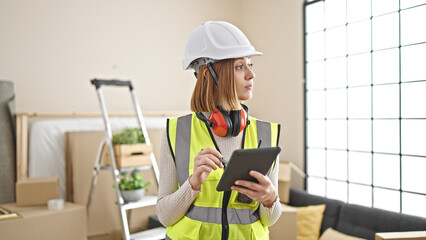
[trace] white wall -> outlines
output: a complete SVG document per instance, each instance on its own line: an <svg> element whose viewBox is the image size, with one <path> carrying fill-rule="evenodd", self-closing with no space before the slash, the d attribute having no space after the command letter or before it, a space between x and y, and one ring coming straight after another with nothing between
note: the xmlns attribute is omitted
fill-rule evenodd
<svg viewBox="0 0 426 240"><path fill-rule="evenodd" d="M191 71L182 71L181 62L186 40L190 32L200 23L209 20L224 20L233 23L243 30L255 47L266 55L254 58L256 75L254 97L248 104L254 116L282 124L281 144L283 148L281 159L290 160L303 167L303 90L302 79L303 63L302 0L270 0L266 1L246 0L217 0L213 1L195 0L127 0L123 1L111 0L36 0L0 0L0 79L14 81L17 112L100 112L96 92L88 80L95 78L133 80L143 111L189 111L189 102L195 80ZM104 92L110 111L132 111L128 91L105 88ZM301 187L301 180L294 175L292 185Z"/></svg>

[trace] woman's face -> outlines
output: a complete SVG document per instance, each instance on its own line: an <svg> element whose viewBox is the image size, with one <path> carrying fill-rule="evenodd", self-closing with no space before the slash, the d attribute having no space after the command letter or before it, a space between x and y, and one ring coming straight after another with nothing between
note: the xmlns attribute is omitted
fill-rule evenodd
<svg viewBox="0 0 426 240"><path fill-rule="evenodd" d="M255 76L255 74L252 70L252 65L251 61L249 57L245 57L243 58L239 58L234 61L234 75L237 93L239 100L243 101L248 100L252 98L253 82L253 80Z"/></svg>

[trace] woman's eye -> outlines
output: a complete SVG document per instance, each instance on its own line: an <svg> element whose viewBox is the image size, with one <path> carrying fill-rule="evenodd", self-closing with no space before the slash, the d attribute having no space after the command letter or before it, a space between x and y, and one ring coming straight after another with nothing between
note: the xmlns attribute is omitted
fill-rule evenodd
<svg viewBox="0 0 426 240"><path fill-rule="evenodd" d="M248 67L251 69L253 68L253 64L251 63L247 65L249 66Z"/></svg>
<svg viewBox="0 0 426 240"><path fill-rule="evenodd" d="M243 68L243 64L239 64L241 65L237 65L236 68L238 70L244 69Z"/></svg>

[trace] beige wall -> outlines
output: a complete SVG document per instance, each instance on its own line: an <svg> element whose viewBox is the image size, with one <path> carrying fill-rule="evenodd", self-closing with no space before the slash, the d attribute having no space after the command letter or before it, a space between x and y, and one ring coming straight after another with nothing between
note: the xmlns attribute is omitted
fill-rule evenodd
<svg viewBox="0 0 426 240"><path fill-rule="evenodd" d="M300 168L304 167L304 127L303 109L304 105L303 98L303 31L302 0L276 0L260 1L252 0L247 2L246 8L243 12L241 24L243 29L256 49L263 52L264 56L254 58L256 76L253 99L249 103L251 112L254 116L281 124L281 133L280 144L283 149L280 159L290 161ZM292 187L303 188L303 178L292 170Z"/></svg>
<svg viewBox="0 0 426 240"><path fill-rule="evenodd" d="M203 21L212 20L224 20L235 24L243 30L256 48L266 55L254 59L257 77L255 82L254 99L248 102L253 116L282 124L281 144L283 148L281 159L293 161L298 166L303 167L303 65L302 0L270 0L266 1L246 0L231 1L227 0L206 1L202 0L128 0L124 1L108 0L78 0L68 1L46 0L0 0L0 79L13 80L15 89L17 112L99 112L97 96L89 80L95 78L133 80L143 111L188 111L190 97L195 81L191 71L182 71L181 63L186 39L193 28ZM110 111L132 111L128 92L114 89L105 89L105 95ZM293 174L293 186L301 187L302 180Z"/></svg>

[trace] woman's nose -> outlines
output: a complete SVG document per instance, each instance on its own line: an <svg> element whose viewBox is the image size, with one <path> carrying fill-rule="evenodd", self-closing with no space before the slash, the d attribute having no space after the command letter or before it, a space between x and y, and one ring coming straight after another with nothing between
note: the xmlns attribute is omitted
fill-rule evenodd
<svg viewBox="0 0 426 240"><path fill-rule="evenodd" d="M251 68L247 68L246 75L245 73L245 78L246 80L250 80L255 78L255 74Z"/></svg>

